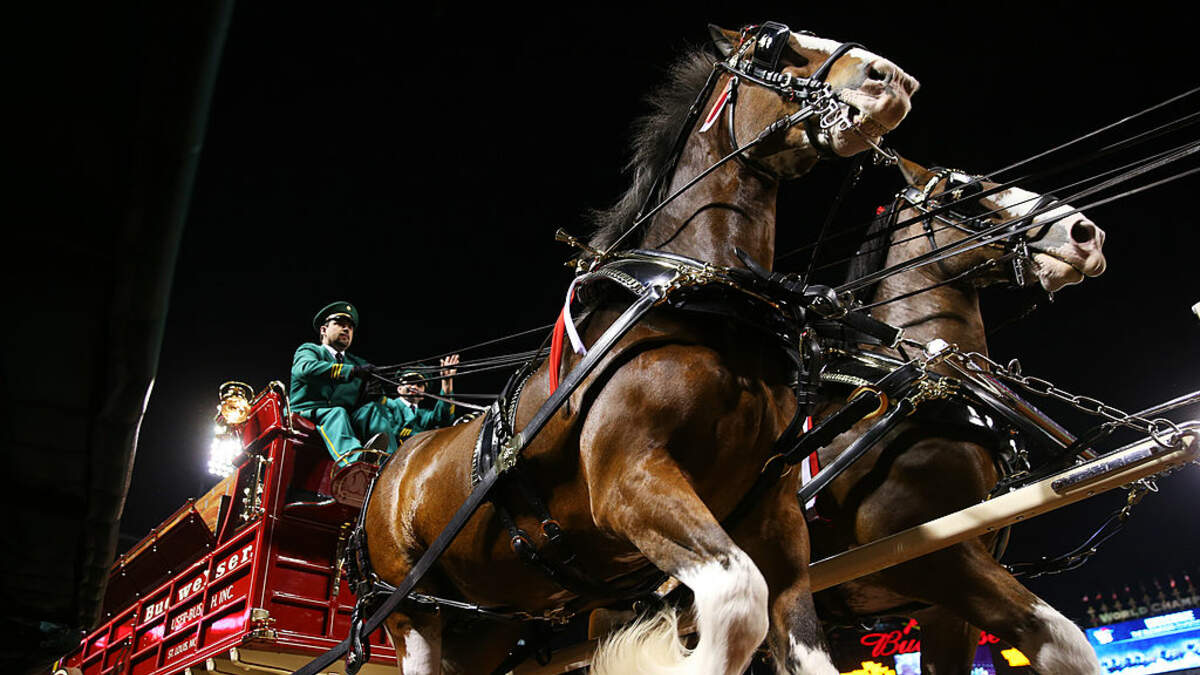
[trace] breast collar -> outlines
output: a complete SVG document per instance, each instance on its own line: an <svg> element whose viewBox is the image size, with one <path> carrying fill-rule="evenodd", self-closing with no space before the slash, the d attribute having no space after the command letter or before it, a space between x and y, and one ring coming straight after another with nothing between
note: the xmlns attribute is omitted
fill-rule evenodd
<svg viewBox="0 0 1200 675"><path fill-rule="evenodd" d="M931 422L973 427L997 436L1000 446L1007 445L1007 440L1018 434L1037 452L1032 464L1037 465L1057 458L1076 440L1073 436L1035 406L995 379L968 372L953 377L930 372L929 377L935 381L944 381L943 390L950 393L943 398L945 404L922 411L919 406L916 414ZM884 374L902 366L906 362L885 355L868 352L831 349L827 364L820 373L822 383L835 383L853 387L868 385L877 380ZM1032 462L1026 457L1024 469ZM1025 454L1018 448L1018 454Z"/></svg>
<svg viewBox="0 0 1200 675"><path fill-rule="evenodd" d="M772 337L785 351L796 352L799 334L803 331L804 312L791 297L782 297L760 283L758 277L747 269L718 265L687 256L661 251L636 249L605 256L602 263L582 267L574 285L576 302L584 309L597 306L615 290L637 297L652 285L668 289L661 308L729 319Z"/></svg>

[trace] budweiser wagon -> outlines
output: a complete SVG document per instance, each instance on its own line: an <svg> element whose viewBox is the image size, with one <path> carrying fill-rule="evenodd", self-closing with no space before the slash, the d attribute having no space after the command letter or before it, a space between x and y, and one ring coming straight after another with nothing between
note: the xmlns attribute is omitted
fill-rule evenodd
<svg viewBox="0 0 1200 675"><path fill-rule="evenodd" d="M338 643L348 632L355 600L338 562L375 467L363 462L337 471L310 421L290 413L283 385L274 382L255 397L246 385L232 382L222 387L217 443L224 443L237 466L205 496L190 501L116 561L110 573L102 623L84 637L80 645L56 664L54 672L66 675L154 675L170 673L283 673L292 671ZM371 658L360 673L395 673L395 652L384 630L371 634ZM341 672L338 663L329 672Z"/></svg>

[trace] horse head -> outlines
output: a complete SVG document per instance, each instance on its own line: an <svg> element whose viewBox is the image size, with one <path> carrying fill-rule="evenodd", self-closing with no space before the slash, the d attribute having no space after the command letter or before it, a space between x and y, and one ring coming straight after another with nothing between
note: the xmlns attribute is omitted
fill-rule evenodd
<svg viewBox="0 0 1200 675"><path fill-rule="evenodd" d="M1052 292L1103 273L1106 267L1103 249L1105 233L1083 214L1047 195L1041 195L1016 187L1005 187L980 177L945 169L927 169L907 159L901 159L900 168L910 186L906 193L912 206L899 216L903 222L917 216L919 211L936 214L910 225L923 233L923 237L913 234L899 238L907 245L943 247L986 229L999 227L998 233L1005 235L991 245L981 246L939 262L942 273L951 277L978 269L971 282L980 287L1006 281L1019 286L1029 285L1035 280L1047 291ZM1003 259L1014 260L1006 274L1004 265L994 264Z"/></svg>
<svg viewBox="0 0 1200 675"><path fill-rule="evenodd" d="M782 176L797 175L804 172L820 155L851 156L877 145L885 134L898 126L911 109L911 98L920 84L891 61L852 43L843 43L815 36L807 32L787 30L782 24L769 23L735 32L710 25L710 32L732 75L747 83L816 80L828 84L838 104L836 110L789 129L783 137L755 152L754 158ZM806 101L788 95L780 96L767 86L745 87L737 102L739 116L730 124L737 138L752 138L762 129L762 120L771 121L796 112ZM766 30L772 26L777 29L773 34Z"/></svg>
<svg viewBox="0 0 1200 675"><path fill-rule="evenodd" d="M634 182L612 207L594 212L595 233L588 244L602 250L619 244L630 248L655 248L729 265L739 264L730 252L735 245L761 261L773 260L777 181L800 177L822 158L853 155L880 143L883 134L897 126L907 114L918 83L895 64L852 43L841 43L794 31L776 22L735 31L709 26L717 49L725 57L717 62L708 50L691 50L672 67L669 79L648 99L654 110L638 122L629 169Z"/></svg>

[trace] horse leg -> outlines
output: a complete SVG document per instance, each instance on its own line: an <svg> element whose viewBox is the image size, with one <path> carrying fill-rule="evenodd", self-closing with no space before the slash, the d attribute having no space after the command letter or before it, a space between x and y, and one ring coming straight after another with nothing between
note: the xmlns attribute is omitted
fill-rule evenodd
<svg viewBox="0 0 1200 675"><path fill-rule="evenodd" d="M978 645L980 630L969 624L960 617L940 606L934 606L913 614L920 626L921 666L923 675L970 675Z"/></svg>
<svg viewBox="0 0 1200 675"><path fill-rule="evenodd" d="M397 612L391 615L383 622L395 646L398 667L400 675L440 675L441 671L442 622L440 616L423 614L406 614Z"/></svg>
<svg viewBox="0 0 1200 675"><path fill-rule="evenodd" d="M609 479L597 482L591 493L594 519L600 526L631 541L650 562L692 589L699 639L689 654L677 639L677 622L656 617L622 630L602 644L593 662L593 673L653 673L742 674L767 632L767 583L749 556L733 542L693 489L679 467L659 448L606 459L601 470L622 467Z"/></svg>
<svg viewBox="0 0 1200 675"><path fill-rule="evenodd" d="M980 627L1012 644L1025 654L1037 672L1059 675L1095 675L1102 672L1097 658L1081 630L1063 615L1025 588L995 560L977 539L924 557L884 573L909 594L943 606L972 625Z"/></svg>
<svg viewBox="0 0 1200 675"><path fill-rule="evenodd" d="M831 659L824 635L815 611L808 574L809 546L806 521L795 494L795 481L781 480L744 519L735 532L735 539L757 563L768 583L770 627L768 641L777 672L834 675L838 672Z"/></svg>
<svg viewBox="0 0 1200 675"><path fill-rule="evenodd" d="M493 673L504 660L522 636L525 627L517 624L473 625L464 630L449 629L443 633L444 675L469 675Z"/></svg>

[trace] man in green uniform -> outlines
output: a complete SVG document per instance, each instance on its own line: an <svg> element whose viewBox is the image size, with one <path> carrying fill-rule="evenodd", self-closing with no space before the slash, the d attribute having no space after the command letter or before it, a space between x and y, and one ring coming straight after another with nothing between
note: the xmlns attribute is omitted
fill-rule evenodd
<svg viewBox="0 0 1200 675"><path fill-rule="evenodd" d="M432 409L423 409L418 406L425 395L426 383L424 376L416 372L407 372L400 379L401 383L397 391L399 397L395 399L384 399L393 420L393 434L401 443L411 435L430 429L446 426L452 423L455 412L455 405L438 399ZM448 397L453 393L453 376L457 370L453 367L459 362L459 355L455 354L441 359L441 395Z"/></svg>
<svg viewBox="0 0 1200 675"><path fill-rule="evenodd" d="M315 422L323 442L337 464L342 467L359 460L363 449L394 452L398 441L413 433L450 424L455 407L440 401L432 411L418 410L415 401L402 400L407 393L403 384L398 390L401 398L365 400L364 387L376 369L365 360L347 352L359 322L359 313L352 303L337 301L321 309L313 319L313 327L318 332L319 343L305 343L296 350L291 373L290 399L292 410ZM454 369L442 370L444 394L452 392ZM443 367L458 364L458 354L441 360ZM358 439L370 439L364 444Z"/></svg>
<svg viewBox="0 0 1200 675"><path fill-rule="evenodd" d="M362 448L392 451L397 447L390 435L392 431L392 416L388 408L378 401L361 402L362 390L375 368L363 359L347 352L359 321L359 312L349 302L339 301L330 304L320 310L313 319L313 326L318 334L319 342L302 344L296 351L291 372L290 402L293 410L316 423L318 431L328 450L340 467L359 460ZM371 439L365 446L359 438Z"/></svg>

